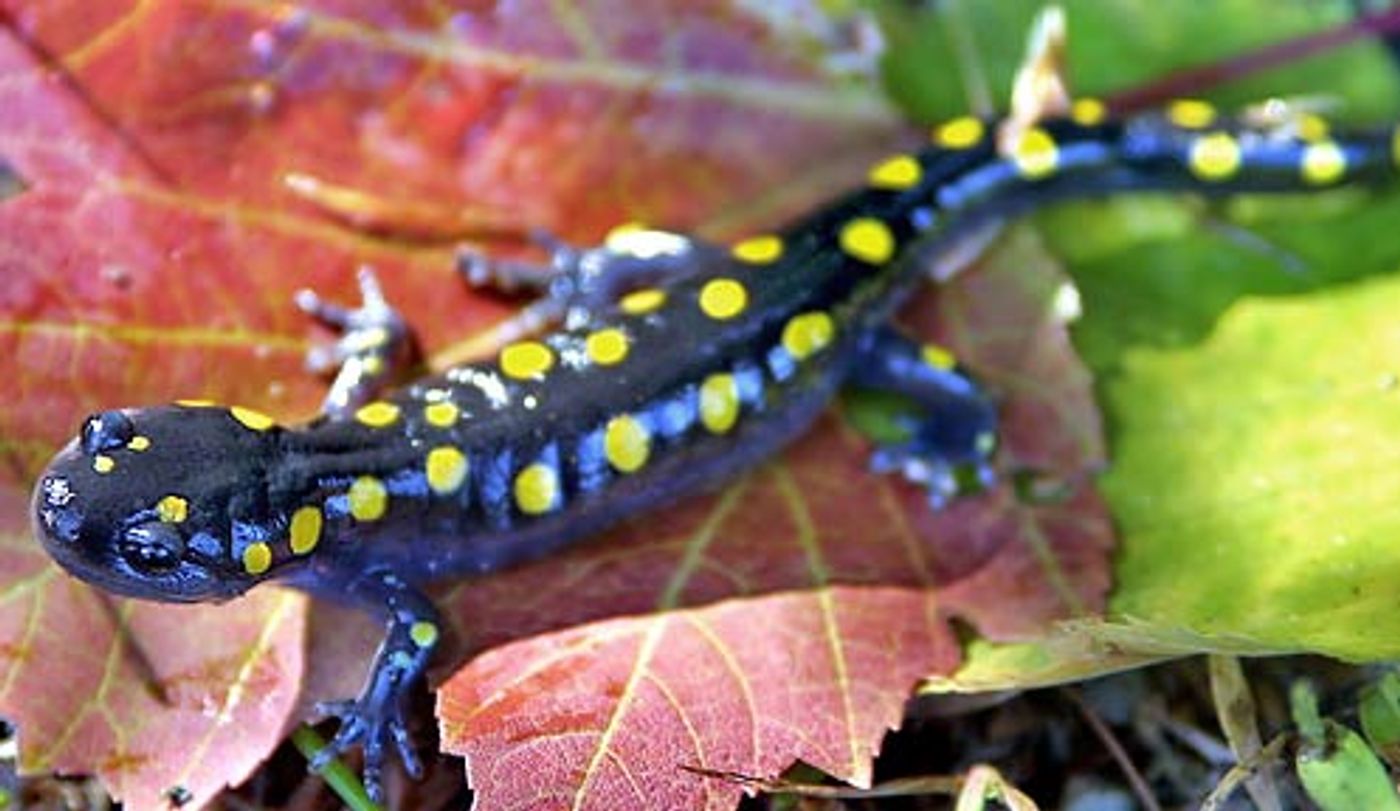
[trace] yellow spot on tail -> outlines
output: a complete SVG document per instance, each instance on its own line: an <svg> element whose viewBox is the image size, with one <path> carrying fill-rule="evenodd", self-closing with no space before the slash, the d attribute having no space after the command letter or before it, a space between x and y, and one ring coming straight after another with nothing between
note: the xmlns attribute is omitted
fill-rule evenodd
<svg viewBox="0 0 1400 811"><path fill-rule="evenodd" d="M603 366L611 366L622 362L627 356L629 349L629 341L627 335L622 330L615 328L606 328L594 332L588 335L585 341L585 350L588 356L593 362Z"/></svg>
<svg viewBox="0 0 1400 811"><path fill-rule="evenodd" d="M607 424L604 434L604 448L606 457L612 466L623 473L631 473L643 467L650 455L651 435L647 428L638 420L628 415L613 417Z"/></svg>
<svg viewBox="0 0 1400 811"><path fill-rule="evenodd" d="M228 410L231 417L249 429L256 431L265 431L275 425L275 421L267 415L255 410L239 406L234 406Z"/></svg>
<svg viewBox="0 0 1400 811"><path fill-rule="evenodd" d="M312 551L318 544L322 533L324 520L321 510L315 506L303 506L295 511L291 518L289 528L289 545L292 552L298 555L303 555Z"/></svg>
<svg viewBox="0 0 1400 811"><path fill-rule="evenodd" d="M543 463L532 463L519 472L514 481L513 493L518 510L528 515L540 515L554 509L559 499L559 481L557 473L554 468Z"/></svg>
<svg viewBox="0 0 1400 811"><path fill-rule="evenodd" d="M1026 179L1041 179L1053 174L1059 166L1059 148L1053 137L1044 128L1032 127L1021 134L1011 149L1010 157L1018 173Z"/></svg>
<svg viewBox="0 0 1400 811"><path fill-rule="evenodd" d="M956 358L949 350L936 344L926 344L922 347L921 354L922 360L929 366L943 371L952 370L956 365Z"/></svg>
<svg viewBox="0 0 1400 811"><path fill-rule="evenodd" d="M155 509L159 520L163 523L183 523L188 516L188 500L176 495L167 495L158 501Z"/></svg>
<svg viewBox="0 0 1400 811"><path fill-rule="evenodd" d="M151 441L149 437L142 435L135 435L127 443L126 447L130 450L136 452L143 452L147 450L151 447Z"/></svg>
<svg viewBox="0 0 1400 811"><path fill-rule="evenodd" d="M747 306L748 294L743 285L734 279L721 277L707 282L702 288L699 295L699 306L706 315L717 320L727 320L741 314Z"/></svg>
<svg viewBox="0 0 1400 811"><path fill-rule="evenodd" d="M918 184L922 177L922 167L917 159L908 155L899 155L887 159L871 169L868 176L869 184L876 188L891 190L906 190Z"/></svg>
<svg viewBox="0 0 1400 811"><path fill-rule="evenodd" d="M895 250L895 238L887 225L880 220L869 217L859 217L851 220L841 227L838 238L842 251L851 257L869 264L878 265L886 263L893 257Z"/></svg>
<svg viewBox="0 0 1400 811"><path fill-rule="evenodd" d="M803 360L817 353L830 344L835 332L834 322L827 313L818 311L800 314L789 320L782 331L781 342L784 348L797 360Z"/></svg>
<svg viewBox="0 0 1400 811"><path fill-rule="evenodd" d="M429 486L435 492L441 495L447 495L459 489L465 480L469 469L468 460L459 449L449 446L439 446L428 452L425 463L425 472Z"/></svg>
<svg viewBox="0 0 1400 811"><path fill-rule="evenodd" d="M1167 109L1167 117L1169 121L1179 127L1187 129L1202 129L1208 126L1215 120L1216 114L1215 108L1209 103L1201 100L1193 99L1179 99L1171 103Z"/></svg>
<svg viewBox="0 0 1400 811"><path fill-rule="evenodd" d="M391 425L398 419L400 412L399 407L391 403L383 402L372 402L358 409L355 414L355 419L362 424L374 428L382 428Z"/></svg>
<svg viewBox="0 0 1400 811"><path fill-rule="evenodd" d="M1107 108L1101 100L1094 98L1082 98L1074 101L1071 106L1070 115L1072 121L1081 126L1093 126L1103 123L1107 117Z"/></svg>
<svg viewBox="0 0 1400 811"><path fill-rule="evenodd" d="M1239 170L1242 162L1241 148L1238 142L1231 134L1221 132L1201 136L1191 145L1188 160L1189 168L1198 178L1208 181L1221 181L1229 179Z"/></svg>
<svg viewBox="0 0 1400 811"><path fill-rule="evenodd" d="M94 471L100 474L106 474L115 469L115 462L110 456L99 454L94 457L92 465Z"/></svg>
<svg viewBox="0 0 1400 811"><path fill-rule="evenodd" d="M731 249L731 255L737 260L752 264L769 264L781 257L784 247L780 237L773 235L764 235L745 239L735 244Z"/></svg>
<svg viewBox="0 0 1400 811"><path fill-rule="evenodd" d="M356 520L364 522L378 520L386 513L388 502L388 495L384 484L377 478L370 476L361 476L354 481L347 492L348 501L351 514Z"/></svg>
<svg viewBox="0 0 1400 811"><path fill-rule="evenodd" d="M246 547L242 554L242 561L244 569L248 574L257 575L264 573L271 567L273 555L269 545L262 542L255 542Z"/></svg>
<svg viewBox="0 0 1400 811"><path fill-rule="evenodd" d="M1305 113L1299 116L1296 126L1299 138L1304 141L1312 143L1327 140L1330 134L1330 126L1324 118L1312 113Z"/></svg>
<svg viewBox="0 0 1400 811"><path fill-rule="evenodd" d="M1346 155L1337 143L1330 141L1323 141L1309 145L1304 149L1300 166L1301 175L1305 182L1317 185L1329 184L1340 180L1345 174L1347 167Z"/></svg>
<svg viewBox="0 0 1400 811"><path fill-rule="evenodd" d="M215 401L204 399L181 399L175 401L175 405L183 407L194 408L205 408L212 407L216 405Z"/></svg>
<svg viewBox="0 0 1400 811"><path fill-rule="evenodd" d="M985 126L981 120L974 117L967 116L951 120L941 125L934 130L932 140L939 146L949 149L966 149L972 147L981 142L985 134Z"/></svg>
<svg viewBox="0 0 1400 811"><path fill-rule="evenodd" d="M410 638L418 648L431 648L437 641L439 637L439 629L434 623L426 621L418 621L411 625L409 633Z"/></svg>
<svg viewBox="0 0 1400 811"><path fill-rule="evenodd" d="M450 428L455 424L459 416L459 410L453 403L446 401L438 401L430 404L423 409L423 418L431 425L438 428Z"/></svg>
<svg viewBox="0 0 1400 811"><path fill-rule="evenodd" d="M505 347L500 353L500 367L507 376L520 380L541 379L554 363L554 353L544 344L534 341L522 341Z"/></svg>
<svg viewBox="0 0 1400 811"><path fill-rule="evenodd" d="M701 422L710 433L721 434L728 432L737 421L740 406L737 383L731 374L717 373L707 377L701 385L699 395L699 410Z"/></svg>
<svg viewBox="0 0 1400 811"><path fill-rule="evenodd" d="M624 296L619 300L618 305L623 312L630 315L642 315L650 313L660 308L666 302L666 293L660 289L649 288L635 291Z"/></svg>

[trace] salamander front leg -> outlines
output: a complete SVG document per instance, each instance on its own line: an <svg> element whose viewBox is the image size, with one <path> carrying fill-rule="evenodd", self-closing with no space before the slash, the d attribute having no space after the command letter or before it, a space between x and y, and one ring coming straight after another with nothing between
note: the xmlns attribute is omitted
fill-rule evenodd
<svg viewBox="0 0 1400 811"><path fill-rule="evenodd" d="M351 309L327 302L309 288L299 291L295 300L298 307L318 321L340 333L341 337L332 344L313 348L307 355L307 367L318 375L335 371L336 375L323 403L322 413L332 416L342 416L369 401L413 361L416 351L411 333L402 317L386 300L372 270L362 266L357 274L362 300L359 308Z"/></svg>
<svg viewBox="0 0 1400 811"><path fill-rule="evenodd" d="M908 438L900 442L882 445L872 454L871 465L878 472L899 471L905 478L926 488L931 505L938 509L959 492L958 470L971 470L982 487L989 487L996 481L990 458L996 447L997 414L990 396L959 368L949 352L934 345L922 345L895 330L883 328L870 335L850 381L855 386L893 392L915 400L923 412L907 421Z"/></svg>
<svg viewBox="0 0 1400 811"><path fill-rule="evenodd" d="M412 747L405 721L405 703L411 689L421 676L440 635L441 624L431 602L391 573L368 573L339 589L341 599L348 599L385 620L386 632L360 696L356 699L323 703L316 708L319 716L340 718L340 727L331 743L313 758L309 767L318 773L342 752L357 744L362 744L364 752L364 784L372 799L382 803L381 775L386 748L392 745L397 751L409 776L421 777L422 767Z"/></svg>

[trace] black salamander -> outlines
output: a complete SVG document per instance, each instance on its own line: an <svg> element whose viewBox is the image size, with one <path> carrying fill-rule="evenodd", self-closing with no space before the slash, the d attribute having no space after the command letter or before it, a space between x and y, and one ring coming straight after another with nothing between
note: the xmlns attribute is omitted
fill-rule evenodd
<svg viewBox="0 0 1400 811"><path fill-rule="evenodd" d="M550 551L763 460L805 429L843 383L890 390L912 398L927 413L904 442L877 450L877 461L926 487L935 506L954 494L958 471L974 471L989 484L996 425L995 406L943 349L920 344L886 325L893 310L924 278L929 258L952 253L985 223L1057 199L1145 189L1221 193L1301 190L1380 180L1394 174L1399 142L1394 131L1340 137L1314 116L1300 115L1294 125L1248 129L1199 101L1181 100L1159 113L1112 121L1099 103L1080 100L1069 115L1020 128L1000 148L993 124L968 116L934 128L927 150L890 157L871 169L864 187L786 229L723 247L664 232L622 229L591 250L555 246L553 280L546 298L563 317L560 329L505 346L496 356L367 400L403 342L403 327L366 277L364 308L346 311L307 297L303 306L346 331L334 358L345 364L321 418L289 427L248 408L193 402L95 413L41 475L32 501L35 531L53 558L77 577L116 594L165 601L223 601L270 581L360 605L383 620L388 629L361 696L326 708L342 720L337 736L313 767L356 743L365 746L367 783L375 792L385 747L396 747L411 772L418 770L402 719L402 698L424 669L439 637L440 621L419 587L430 580L486 573ZM465 257L471 276L511 276L516 267Z"/></svg>

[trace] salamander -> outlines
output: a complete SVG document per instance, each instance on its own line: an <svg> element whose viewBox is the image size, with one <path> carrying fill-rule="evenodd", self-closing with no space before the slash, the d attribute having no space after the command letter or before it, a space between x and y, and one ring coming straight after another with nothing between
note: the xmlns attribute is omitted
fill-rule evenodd
<svg viewBox="0 0 1400 811"><path fill-rule="evenodd" d="M1258 129L1224 117L1203 101L1181 100L1159 111L1115 120L1096 102L1080 100L1062 116L1011 129L973 116L935 126L925 149L889 157L871 168L862 187L784 229L721 246L661 230L621 229L587 250L554 244L547 296L559 323L553 329L509 343L496 355L387 392L378 389L404 342L404 326L366 275L364 307L347 311L306 295L302 306L345 330L333 358L342 368L321 417L288 426L250 408L190 402L94 413L38 479L31 507L36 534L56 562L73 575L117 595L176 602L227 600L265 583L279 583L355 604L381 618L387 630L361 695L325 708L342 723L313 769L348 747L364 745L367 782L374 792L388 747L418 772L403 720L403 697L421 675L440 637L440 620L420 589L431 580L484 574L549 552L638 513L726 479L772 454L808 427L842 384L900 392L922 409L906 439L876 449L876 462L927 488L934 506L955 495L962 470L991 485L997 425L995 402L950 355L889 327L890 316L924 279L929 262L950 254L985 225L1055 200L1137 190L1190 191L1208 194L1302 190L1381 180L1393 174L1400 151L1396 130L1341 136L1312 115ZM519 268L464 253L462 267L471 277L524 277Z"/></svg>

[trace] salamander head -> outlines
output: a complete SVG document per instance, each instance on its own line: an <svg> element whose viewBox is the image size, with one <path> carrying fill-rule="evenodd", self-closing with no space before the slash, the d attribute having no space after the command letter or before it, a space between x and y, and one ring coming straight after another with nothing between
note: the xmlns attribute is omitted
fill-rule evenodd
<svg viewBox="0 0 1400 811"><path fill-rule="evenodd" d="M31 505L35 532L51 556L70 573L94 585L125 596L176 602L222 600L243 592L258 580L243 560L248 545L256 543L256 527L243 522L266 515L264 472L276 449L278 427L257 412L192 405L177 405L146 409L106 411L87 417L78 436L56 455L38 481Z"/></svg>

